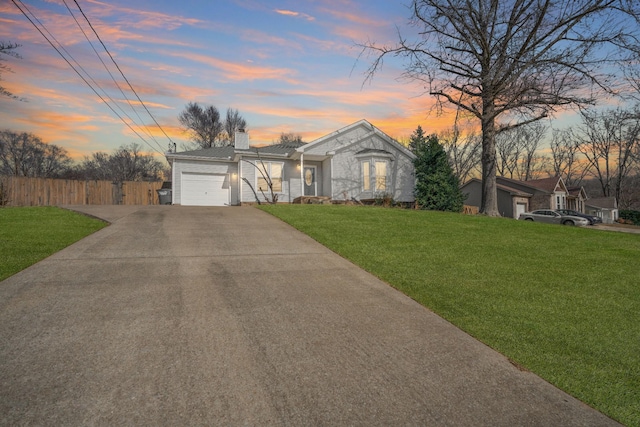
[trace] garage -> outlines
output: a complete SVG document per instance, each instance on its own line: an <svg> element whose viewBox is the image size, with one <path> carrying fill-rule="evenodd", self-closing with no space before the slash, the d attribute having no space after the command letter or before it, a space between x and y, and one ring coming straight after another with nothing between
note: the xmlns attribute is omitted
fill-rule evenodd
<svg viewBox="0 0 640 427"><path fill-rule="evenodd" d="M230 186L228 174L182 173L181 204L185 206L226 206L230 204Z"/></svg>

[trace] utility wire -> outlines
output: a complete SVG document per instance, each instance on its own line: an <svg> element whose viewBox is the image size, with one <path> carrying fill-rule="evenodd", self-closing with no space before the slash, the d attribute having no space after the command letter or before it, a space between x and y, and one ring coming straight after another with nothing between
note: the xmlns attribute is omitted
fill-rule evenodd
<svg viewBox="0 0 640 427"><path fill-rule="evenodd" d="M122 76L129 86L131 90L136 96L138 100L145 109L154 122L163 133L167 137L172 144L173 142L168 135L156 120L135 90L120 68L117 63L96 31L86 15L80 6L77 0L74 1L79 10L102 45L104 49L109 56L116 67Z"/></svg>
<svg viewBox="0 0 640 427"><path fill-rule="evenodd" d="M122 95L138 118L138 119L144 126L147 134L155 143L162 151L162 147L153 135L148 126L144 125L144 122L124 92L122 88L113 75L95 48L93 44L82 27L65 0L62 1L71 15L87 41L96 55ZM140 125L139 125L120 107L118 103L114 100L103 90L103 91L115 105L117 105L121 112L127 116L131 122L136 123L136 126L142 129ZM96 85L98 84L92 79Z"/></svg>
<svg viewBox="0 0 640 427"><path fill-rule="evenodd" d="M144 142L152 149L162 156L162 154L145 139L127 122L117 112L97 91L62 53L29 16L25 11L29 12L38 23L50 34L51 34L45 27L21 0L16 0L22 4L22 8L15 0L12 0L13 3L45 39L82 80L122 122ZM73 57L64 48L60 43L61 48L77 63Z"/></svg>
<svg viewBox="0 0 640 427"><path fill-rule="evenodd" d="M127 122L117 112L97 91L52 42L29 16L24 10L28 11L41 26L50 34L44 25L35 16L21 0L12 0L12 2L29 21L36 29L63 59L84 82L121 121L144 142L153 150L162 156L163 154L154 147L145 139ZM72 56L65 50L65 51L72 59ZM22 6L18 5L18 1ZM60 45L63 50L65 49Z"/></svg>

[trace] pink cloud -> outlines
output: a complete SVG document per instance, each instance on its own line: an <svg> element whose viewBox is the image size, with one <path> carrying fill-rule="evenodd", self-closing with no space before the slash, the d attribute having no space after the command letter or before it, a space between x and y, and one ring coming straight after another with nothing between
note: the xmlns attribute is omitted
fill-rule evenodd
<svg viewBox="0 0 640 427"><path fill-rule="evenodd" d="M284 68L268 67L255 65L251 63L241 63L226 61L206 55L187 52L167 52L167 54L172 56L186 59L206 65L222 72L225 78L229 80L236 81L271 80L281 80L289 82L294 82L290 76L297 74L295 70Z"/></svg>
<svg viewBox="0 0 640 427"><path fill-rule="evenodd" d="M274 12L281 15L296 17L302 18L308 21L314 21L315 19L314 17L305 13L297 12L289 10L277 9L275 9Z"/></svg>

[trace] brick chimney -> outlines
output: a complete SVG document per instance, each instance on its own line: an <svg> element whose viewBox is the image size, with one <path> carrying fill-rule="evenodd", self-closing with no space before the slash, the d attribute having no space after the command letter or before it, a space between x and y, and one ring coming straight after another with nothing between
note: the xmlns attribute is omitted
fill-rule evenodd
<svg viewBox="0 0 640 427"><path fill-rule="evenodd" d="M234 139L234 143L235 149L241 149L248 150L249 148L249 136L245 129L240 128L235 132Z"/></svg>

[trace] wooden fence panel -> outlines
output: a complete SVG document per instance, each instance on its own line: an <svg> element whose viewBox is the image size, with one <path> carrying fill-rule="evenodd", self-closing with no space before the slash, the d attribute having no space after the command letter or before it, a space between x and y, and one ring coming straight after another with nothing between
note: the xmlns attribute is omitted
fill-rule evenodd
<svg viewBox="0 0 640 427"><path fill-rule="evenodd" d="M115 204L138 205L155 205L159 203L156 191L161 188L162 182L126 182L120 183L108 181L91 180L87 181L35 178L7 176L0 176L0 205L17 206L46 206L69 205L108 205Z"/></svg>

